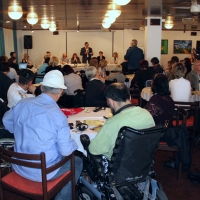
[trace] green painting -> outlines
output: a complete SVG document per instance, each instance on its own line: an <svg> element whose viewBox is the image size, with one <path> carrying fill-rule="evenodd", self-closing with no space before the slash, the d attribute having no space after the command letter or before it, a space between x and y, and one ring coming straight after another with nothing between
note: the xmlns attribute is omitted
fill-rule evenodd
<svg viewBox="0 0 200 200"><path fill-rule="evenodd" d="M165 40L161 40L161 54L168 54L168 40L164 39Z"/></svg>

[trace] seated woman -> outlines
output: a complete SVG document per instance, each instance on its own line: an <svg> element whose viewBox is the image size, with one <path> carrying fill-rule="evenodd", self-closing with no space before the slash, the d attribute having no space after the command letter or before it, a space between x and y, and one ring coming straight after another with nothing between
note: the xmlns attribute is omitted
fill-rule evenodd
<svg viewBox="0 0 200 200"><path fill-rule="evenodd" d="M44 75L45 73L45 71L48 65L49 65L50 57L46 54L44 57L44 62L39 68L37 74L40 75ZM35 82L36 84L42 82L43 79L41 78L36 78Z"/></svg>
<svg viewBox="0 0 200 200"><path fill-rule="evenodd" d="M86 67L86 72L85 70L86 76L89 80L89 81L86 87L86 106L95 107L105 107L107 106L106 99L104 95L104 91L106 87L107 86L103 83L101 81L97 70L96 67L92 66L88 66L90 67Z"/></svg>
<svg viewBox="0 0 200 200"><path fill-rule="evenodd" d="M68 95L75 95L74 91L78 90L79 89L83 90L82 84L82 80L80 76L74 73L74 71L71 66L67 65L66 64L63 68L64 76L64 82L67 88L66 92L67 92Z"/></svg>
<svg viewBox="0 0 200 200"><path fill-rule="evenodd" d="M29 59L29 57L27 53L25 53L24 56L23 60L22 58L22 63L27 63L27 67L30 68L34 67L33 66L33 65Z"/></svg>
<svg viewBox="0 0 200 200"><path fill-rule="evenodd" d="M103 59L99 62L98 72L101 78L102 77L104 79L106 79L106 73L107 61Z"/></svg>
<svg viewBox="0 0 200 200"><path fill-rule="evenodd" d="M154 119L156 125L162 124L163 125L164 125L166 120L170 121L169 122L168 126L172 126L173 115L174 107L174 103L171 97L170 98L169 86L167 77L163 74L156 74L153 76L151 88L154 95L150 98L149 102L146 104L145 109L147 109L151 114Z"/></svg>
<svg viewBox="0 0 200 200"><path fill-rule="evenodd" d="M184 64L187 70L185 76L186 77L188 73L192 70L192 66L189 58L184 58Z"/></svg>
<svg viewBox="0 0 200 200"><path fill-rule="evenodd" d="M52 70L58 70L62 73L63 73L62 69L59 65L58 67L59 61L59 59L57 57L53 56L52 56L49 61L49 65L50 66L46 67L45 72L45 74Z"/></svg>
<svg viewBox="0 0 200 200"><path fill-rule="evenodd" d="M184 78L187 70L183 64L179 62L178 62L174 64L172 71L175 78L175 79L170 81L169 84L169 88L171 92L171 96L174 101L190 102L191 92L191 86L190 81L189 81Z"/></svg>
<svg viewBox="0 0 200 200"><path fill-rule="evenodd" d="M108 77L107 80L112 81L115 79L117 79L117 83L118 82L124 83L126 78L122 73L122 66L121 65L117 65L115 69L115 72L111 72Z"/></svg>
<svg viewBox="0 0 200 200"><path fill-rule="evenodd" d="M116 52L114 52L112 57L113 57L110 62L112 64L120 64L119 58L118 57L118 53Z"/></svg>
<svg viewBox="0 0 200 200"><path fill-rule="evenodd" d="M105 56L103 56L103 52L101 51L99 51L99 56L97 56L98 63L100 63L100 62L103 58L105 61Z"/></svg>
<svg viewBox="0 0 200 200"><path fill-rule="evenodd" d="M74 54L73 52L73 55L71 59L71 63L73 64L77 64L81 63L80 60L80 59L75 52Z"/></svg>
<svg viewBox="0 0 200 200"><path fill-rule="evenodd" d="M168 61L168 66L166 70L165 69L165 74L168 79L168 82L174 79L174 76L172 70L173 64L176 62L172 61Z"/></svg>
<svg viewBox="0 0 200 200"><path fill-rule="evenodd" d="M60 58L60 63L61 65L65 65L65 64L69 63L69 59L67 58L67 54L65 53L63 53L61 60Z"/></svg>

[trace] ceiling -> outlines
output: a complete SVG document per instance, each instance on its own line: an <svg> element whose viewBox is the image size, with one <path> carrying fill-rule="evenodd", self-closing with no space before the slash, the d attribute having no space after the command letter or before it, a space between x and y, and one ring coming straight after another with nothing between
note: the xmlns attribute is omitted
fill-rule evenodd
<svg viewBox="0 0 200 200"><path fill-rule="evenodd" d="M37 24L32 27L36 30L41 30L40 21L45 15L50 19L54 19L56 23L59 30L77 30L77 17L79 18L79 22L80 30L97 30L102 28L102 21L106 12L108 6L113 0L16 0L17 3L22 6L23 11L23 15L21 19L15 21L10 19L7 13L8 9L8 6L12 4L14 0L0 0L0 27L9 28L9 29L26 30L30 29L30 25L27 23L26 18L28 11L29 13L32 7L37 14L38 14L39 20ZM111 30L138 29L144 24L145 17L150 16L158 16L164 18L169 14L174 17L174 26L171 30L184 30L184 25L182 21L182 17L194 17L195 19L193 25L187 25L185 30L195 31L200 29L200 25L198 22L199 14L191 13L189 8L191 4L191 0L131 0L131 2L125 6L121 6L122 13L116 20L114 24L110 28ZM6 23L6 21L10 21L10 23ZM180 7L178 8L172 8L174 7Z"/></svg>

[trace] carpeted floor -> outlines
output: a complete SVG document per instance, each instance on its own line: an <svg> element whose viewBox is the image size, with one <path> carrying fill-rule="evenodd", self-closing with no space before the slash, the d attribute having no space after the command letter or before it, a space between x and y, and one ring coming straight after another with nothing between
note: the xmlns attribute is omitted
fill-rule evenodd
<svg viewBox="0 0 200 200"><path fill-rule="evenodd" d="M172 152L168 152L158 151L156 153L155 160L154 169L156 173L156 180L157 180L161 183L166 194L169 200L199 200L200 198L199 196L200 192L200 184L196 185L191 182L187 179L187 170L186 172L182 172L181 179L180 181L177 181L177 177L178 173L176 170L164 167L162 165L163 162L169 159L173 156ZM193 161L191 162L194 164L200 169L200 141L195 148L192 154ZM28 199L11 193L6 191L4 193L4 200L26 200Z"/></svg>

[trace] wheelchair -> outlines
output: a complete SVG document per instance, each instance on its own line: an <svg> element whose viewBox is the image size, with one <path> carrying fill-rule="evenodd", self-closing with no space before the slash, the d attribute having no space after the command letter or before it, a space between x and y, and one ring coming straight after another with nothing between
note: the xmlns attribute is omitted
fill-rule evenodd
<svg viewBox="0 0 200 200"><path fill-rule="evenodd" d="M138 130L125 126L121 128L118 134L112 156L110 161L107 160L105 156L99 155L93 155L89 152L88 147L90 143L90 138L86 135L81 135L80 139L83 146L87 153L87 157L83 155L83 171L80 177L78 185L79 200L154 200L166 200L168 199L162 188L161 184L160 184L150 176L150 171L152 170L153 158L159 144L160 139L164 133L164 128L161 126L156 126L148 129Z"/></svg>

